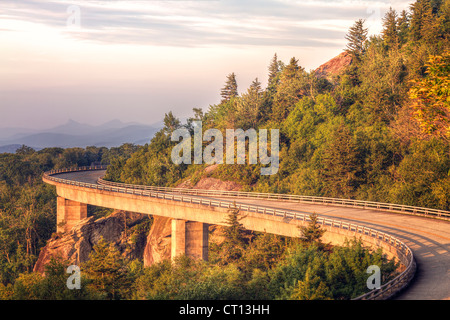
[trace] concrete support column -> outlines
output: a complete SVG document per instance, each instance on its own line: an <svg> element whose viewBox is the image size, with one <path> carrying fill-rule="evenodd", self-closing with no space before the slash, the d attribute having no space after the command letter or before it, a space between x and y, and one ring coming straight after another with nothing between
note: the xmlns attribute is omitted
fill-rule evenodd
<svg viewBox="0 0 450 320"><path fill-rule="evenodd" d="M57 199L57 232L66 232L72 229L73 226L79 221L87 217L87 204L74 201L63 198L58 196Z"/></svg>
<svg viewBox="0 0 450 320"><path fill-rule="evenodd" d="M184 254L192 258L207 260L208 258L208 224L193 221L189 221L177 219L172 219L171 250L171 255L172 259L179 255Z"/></svg>

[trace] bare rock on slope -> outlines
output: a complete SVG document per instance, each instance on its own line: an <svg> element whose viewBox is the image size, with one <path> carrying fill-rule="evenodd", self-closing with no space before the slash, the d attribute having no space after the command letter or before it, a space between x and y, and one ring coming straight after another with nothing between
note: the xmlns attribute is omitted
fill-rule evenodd
<svg viewBox="0 0 450 320"><path fill-rule="evenodd" d="M326 78L330 78L337 75L341 74L352 62L352 58L350 54L344 51L342 53L335 57L318 67L315 71L317 75L322 76Z"/></svg>
<svg viewBox="0 0 450 320"><path fill-rule="evenodd" d="M149 266L153 264L157 263L166 259L170 259L171 255L171 243L172 219L170 218L158 216L154 216L152 226L147 237L147 244L144 251L143 258L144 266Z"/></svg>
<svg viewBox="0 0 450 320"><path fill-rule="evenodd" d="M242 190L242 185L236 182L229 180L226 181L208 176L215 170L220 165L216 164L213 165L207 166L204 170L205 175L197 182L193 184L190 179L183 182L178 185L177 188L189 188L207 190L217 190L234 191L238 191Z"/></svg>
<svg viewBox="0 0 450 320"><path fill-rule="evenodd" d="M37 261L34 267L34 272L44 273L46 264L50 261L52 257L60 257L68 261L73 264L79 265L88 260L89 254L101 238L114 244L124 257L131 259L141 258L146 244L145 237L136 237L132 240L130 228L148 218L145 214L117 211L108 217L97 219L90 217L83 219L68 232L60 233L48 240L46 246L42 248Z"/></svg>

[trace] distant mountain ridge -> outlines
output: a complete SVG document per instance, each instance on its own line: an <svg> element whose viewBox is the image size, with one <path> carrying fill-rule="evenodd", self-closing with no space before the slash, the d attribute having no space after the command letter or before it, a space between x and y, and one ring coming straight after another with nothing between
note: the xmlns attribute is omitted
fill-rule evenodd
<svg viewBox="0 0 450 320"><path fill-rule="evenodd" d="M0 153L15 153L17 149L18 149L22 146L18 144L12 144L10 145L0 146Z"/></svg>
<svg viewBox="0 0 450 320"><path fill-rule="evenodd" d="M117 119L112 120L97 126L82 123L69 119L66 123L47 130L36 130L25 128L0 128L0 153L7 152L13 152L22 145L26 145L37 150L49 147L60 147L64 148L93 146L102 147L112 147L119 146L124 143L131 143L139 145L149 143L154 134L163 127L162 121L151 125L147 125L134 122L128 123L124 123ZM321 65L315 70L316 74L323 77L328 78L341 74L353 61L350 55L345 51Z"/></svg>
<svg viewBox="0 0 450 320"><path fill-rule="evenodd" d="M93 146L102 147L114 147L119 146L124 143L142 144L149 143L154 134L163 126L159 123L151 125L141 124L135 122L129 123L124 123L116 119L97 126L93 125L85 124L69 119L65 124L44 130L34 130L19 128L8 128L0 129L0 153L5 152L13 152L17 149L16 146L26 145L36 149L40 149L50 147L60 147L64 148Z"/></svg>

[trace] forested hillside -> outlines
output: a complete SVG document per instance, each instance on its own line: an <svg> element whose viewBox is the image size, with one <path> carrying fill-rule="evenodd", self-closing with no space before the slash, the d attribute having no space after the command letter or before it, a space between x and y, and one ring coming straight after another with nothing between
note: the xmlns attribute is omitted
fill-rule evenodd
<svg viewBox="0 0 450 320"><path fill-rule="evenodd" d="M4 284L12 284L20 274L31 272L41 249L56 230L56 191L53 186L43 183L42 178L43 172L54 169L78 166L89 166L93 164L104 164L109 163L110 159L119 156L130 156L138 147L128 144L112 149L92 147L63 149L59 148L47 148L39 151L23 146L13 154L0 154L0 282ZM102 208L89 207L90 216Z"/></svg>
<svg viewBox="0 0 450 320"><path fill-rule="evenodd" d="M204 130L211 128L223 130L236 128L281 129L280 168L277 174L270 176L260 176L259 165L221 165L209 175L224 180L232 180L243 184L253 191L350 198L436 208L450 210L450 126L449 87L450 53L449 49L450 13L450 1L419 0L400 13L390 9L383 19L383 32L369 38L363 20L357 20L347 33L346 58L352 62L339 72L306 71L301 65L301 60L294 57L287 63L278 60L276 53L270 63L266 89L256 78L249 88L239 94L237 76L234 72L229 74L221 91L222 101L204 111L195 107L193 117L183 124L169 111L164 120L165 128L158 132L151 142L138 150L127 162L122 158L114 159L106 174L108 179L130 183L173 186L187 180L194 184L204 173L204 165L175 165L171 160L171 150L176 143L170 140L172 131L183 126L193 132L192 121L202 120Z"/></svg>
<svg viewBox="0 0 450 320"><path fill-rule="evenodd" d="M309 227L299 230L299 240L246 231L239 222L239 210L232 210L229 217L229 226L224 228L220 241L210 241L210 261L196 261L183 256L173 262L166 260L145 268L141 259L130 260L124 257L112 243L101 240L93 248L87 261L81 264L81 284L79 290L71 290L66 286L68 277L67 268L72 263L59 256L53 256L45 266L45 274L32 271L40 251L50 238L55 239L60 236L56 232L56 193L54 187L42 182L42 172L53 169L108 163L118 158L127 159L139 148L130 144L111 149L94 147L66 149L54 148L37 151L25 146L17 150L16 154L1 154L0 159L0 300L117 299L348 299L366 293L367 266L376 265L381 267L383 282L391 279L397 274L398 266L394 261L387 260L381 250L372 253L358 241L349 241L348 246L334 247L320 241L323 233L313 220ZM88 207L88 216L107 216L110 212L102 208ZM144 222L143 229L148 225Z"/></svg>
<svg viewBox="0 0 450 320"><path fill-rule="evenodd" d="M126 144L118 148L49 148L37 151L24 146L14 154L0 154L0 299L349 299L366 292L367 267L374 264L381 267L384 282L396 275L398 265L384 257L381 251L371 252L359 242L350 241L347 246L333 247L321 241L321 232L314 223L299 231L299 240L243 230L236 210L230 211L229 226L224 228L221 242L210 241L210 261L194 261L183 256L173 263L167 261L144 268L141 261L125 260L112 245L103 241L94 247L89 260L81 266L82 278L81 290L66 289L67 262L55 259L47 267L45 277L32 271L40 250L56 230L56 193L53 187L42 182L42 173L51 169L109 163L106 179L121 182L162 186L194 185L204 176L237 182L249 191L286 193L359 199L412 205L450 210L450 0L419 0L401 12L389 11L383 19L382 34L369 37L363 20L357 20L347 33L348 44L344 51L345 63L310 71L303 69L301 57L280 61L276 54L268 62L268 82L264 85L257 79L244 91L238 86L239 76L231 70L220 93L223 100L205 110L194 108L192 117L184 124L171 112L166 113L163 129L145 146ZM214 128L223 131L235 128L280 129L280 167L275 175L261 176L260 165L219 164L214 170L204 170L207 165L174 164L170 153L177 143L171 141L171 133L177 128L186 128L193 134L193 121L202 121L203 130ZM109 213L100 208L89 207L89 215Z"/></svg>

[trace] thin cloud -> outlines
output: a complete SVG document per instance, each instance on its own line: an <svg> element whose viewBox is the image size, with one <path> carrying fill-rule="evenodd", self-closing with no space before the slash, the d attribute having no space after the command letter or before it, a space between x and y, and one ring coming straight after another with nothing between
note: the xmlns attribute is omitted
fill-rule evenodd
<svg viewBox="0 0 450 320"><path fill-rule="evenodd" d="M67 10L70 5L79 5L80 28L68 34L76 39L110 43L139 44L152 45L197 47L221 45L241 45L264 46L270 45L285 46L320 46L329 45L344 37L346 29L342 27L357 16L364 17L367 13L367 4L361 1L348 5L343 1L285 1L253 0L239 1L235 0L207 1L69 1L22 0L19 2L11 0L2 0L4 9L0 17L7 20L19 20L47 25L65 31L70 14Z"/></svg>

